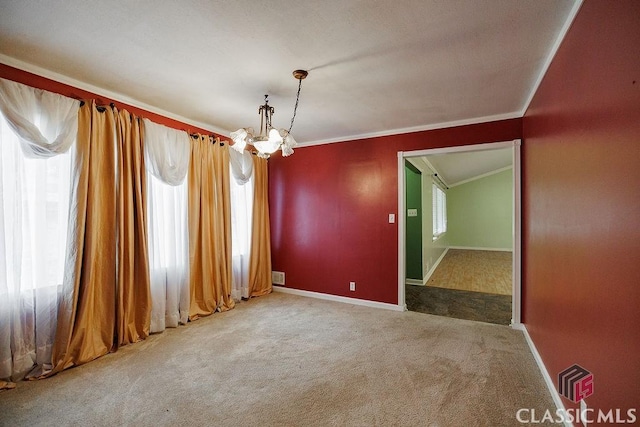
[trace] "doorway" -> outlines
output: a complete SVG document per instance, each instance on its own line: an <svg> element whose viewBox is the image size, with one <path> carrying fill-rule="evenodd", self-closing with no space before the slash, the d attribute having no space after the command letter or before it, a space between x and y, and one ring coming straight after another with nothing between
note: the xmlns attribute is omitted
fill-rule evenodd
<svg viewBox="0 0 640 427"><path fill-rule="evenodd" d="M483 304L500 312L498 321L472 317L467 318L511 325L517 327L520 323L521 297L520 280L521 249L520 212L520 140L398 153L398 253L398 299L400 307L407 308L407 293L409 293L409 303L413 303L415 294L428 299L432 306L440 303L437 298L451 299L452 295L456 298L455 305L467 314ZM467 213L469 204L476 206L483 201L468 195L469 201L461 202L461 195L479 193L477 189L501 181L502 193L507 192L508 204L502 211L508 221L492 221L497 226L488 231L478 226L480 232L472 232L473 218ZM424 232L421 236L424 241L420 265L415 260L416 254L409 254L416 234L407 228L415 218L416 209L423 214ZM496 270L508 270L507 275L494 280L484 294L482 280L468 275L474 272L474 264L486 269L491 265L497 266ZM446 234L447 216L436 209L439 196L446 197L447 192L451 197L450 203L443 204L455 207L455 214L450 219L455 227ZM415 194L415 181L416 171L422 174L422 201L418 202L409 194L412 186ZM415 269L417 263L423 270L419 280L409 276L409 268ZM463 270L469 279L454 279L450 272ZM490 167L492 158L495 165L490 172L482 173L481 167ZM495 167L498 158L505 165L505 155L509 167ZM476 165L469 163L469 159L477 159ZM438 176L438 169L448 172ZM456 189L449 189L447 179ZM469 169L462 173L461 164ZM493 200L494 195L482 196ZM454 314L443 314L452 317L460 317ZM446 167L447 162L457 167ZM469 303L465 307L465 297Z"/></svg>

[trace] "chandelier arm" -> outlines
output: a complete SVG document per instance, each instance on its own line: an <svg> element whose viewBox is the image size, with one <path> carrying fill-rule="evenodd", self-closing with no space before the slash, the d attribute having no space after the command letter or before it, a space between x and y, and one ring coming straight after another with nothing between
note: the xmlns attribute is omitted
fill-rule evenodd
<svg viewBox="0 0 640 427"><path fill-rule="evenodd" d="M290 134L293 126L297 111L299 100L301 88L302 80L302 78L299 78L299 85L296 98L293 115L291 121L289 129L287 132Z"/></svg>
<svg viewBox="0 0 640 427"><path fill-rule="evenodd" d="M274 107L269 107L268 111L267 120L267 133L272 127L272 116L275 112L275 111Z"/></svg>
<svg viewBox="0 0 640 427"><path fill-rule="evenodd" d="M263 109L264 111L264 106L262 106L259 108L260 120L260 126L259 135L262 135L263 131L264 119L264 114Z"/></svg>

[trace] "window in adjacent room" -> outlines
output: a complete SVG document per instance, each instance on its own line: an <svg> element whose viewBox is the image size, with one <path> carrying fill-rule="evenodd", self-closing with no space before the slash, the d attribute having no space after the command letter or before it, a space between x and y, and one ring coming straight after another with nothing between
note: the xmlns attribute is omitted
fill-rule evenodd
<svg viewBox="0 0 640 427"><path fill-rule="evenodd" d="M446 193L441 188L434 184L433 183L432 196L433 240L435 240L447 231L447 222L446 199Z"/></svg>

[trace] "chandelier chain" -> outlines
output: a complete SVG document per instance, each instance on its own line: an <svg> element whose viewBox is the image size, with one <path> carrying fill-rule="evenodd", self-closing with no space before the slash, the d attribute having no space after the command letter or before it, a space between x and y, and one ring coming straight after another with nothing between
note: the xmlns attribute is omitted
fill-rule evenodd
<svg viewBox="0 0 640 427"><path fill-rule="evenodd" d="M296 100L293 114L288 132L290 134L293 126L297 111L299 100L300 93L301 89L302 79L299 79L299 85L296 97Z"/></svg>

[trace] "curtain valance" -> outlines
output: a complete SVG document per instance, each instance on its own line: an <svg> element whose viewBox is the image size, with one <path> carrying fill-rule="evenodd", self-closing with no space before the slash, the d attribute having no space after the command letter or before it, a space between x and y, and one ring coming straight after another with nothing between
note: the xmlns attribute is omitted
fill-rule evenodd
<svg viewBox="0 0 640 427"><path fill-rule="evenodd" d="M0 110L14 132L19 136L23 153L30 158L46 158L67 152L75 140L78 126L78 110L80 106L80 101L50 92L42 90L4 79L0 79Z"/></svg>
<svg viewBox="0 0 640 427"><path fill-rule="evenodd" d="M249 181L253 173L253 160L251 154L246 150L241 153L233 149L229 149L230 166L233 177L238 185L244 185Z"/></svg>
<svg viewBox="0 0 640 427"><path fill-rule="evenodd" d="M144 151L146 168L152 175L167 184L174 186L179 185L183 182L188 170L191 152L189 135L184 131L180 131L157 124L147 119L143 119L145 136L144 139Z"/></svg>

